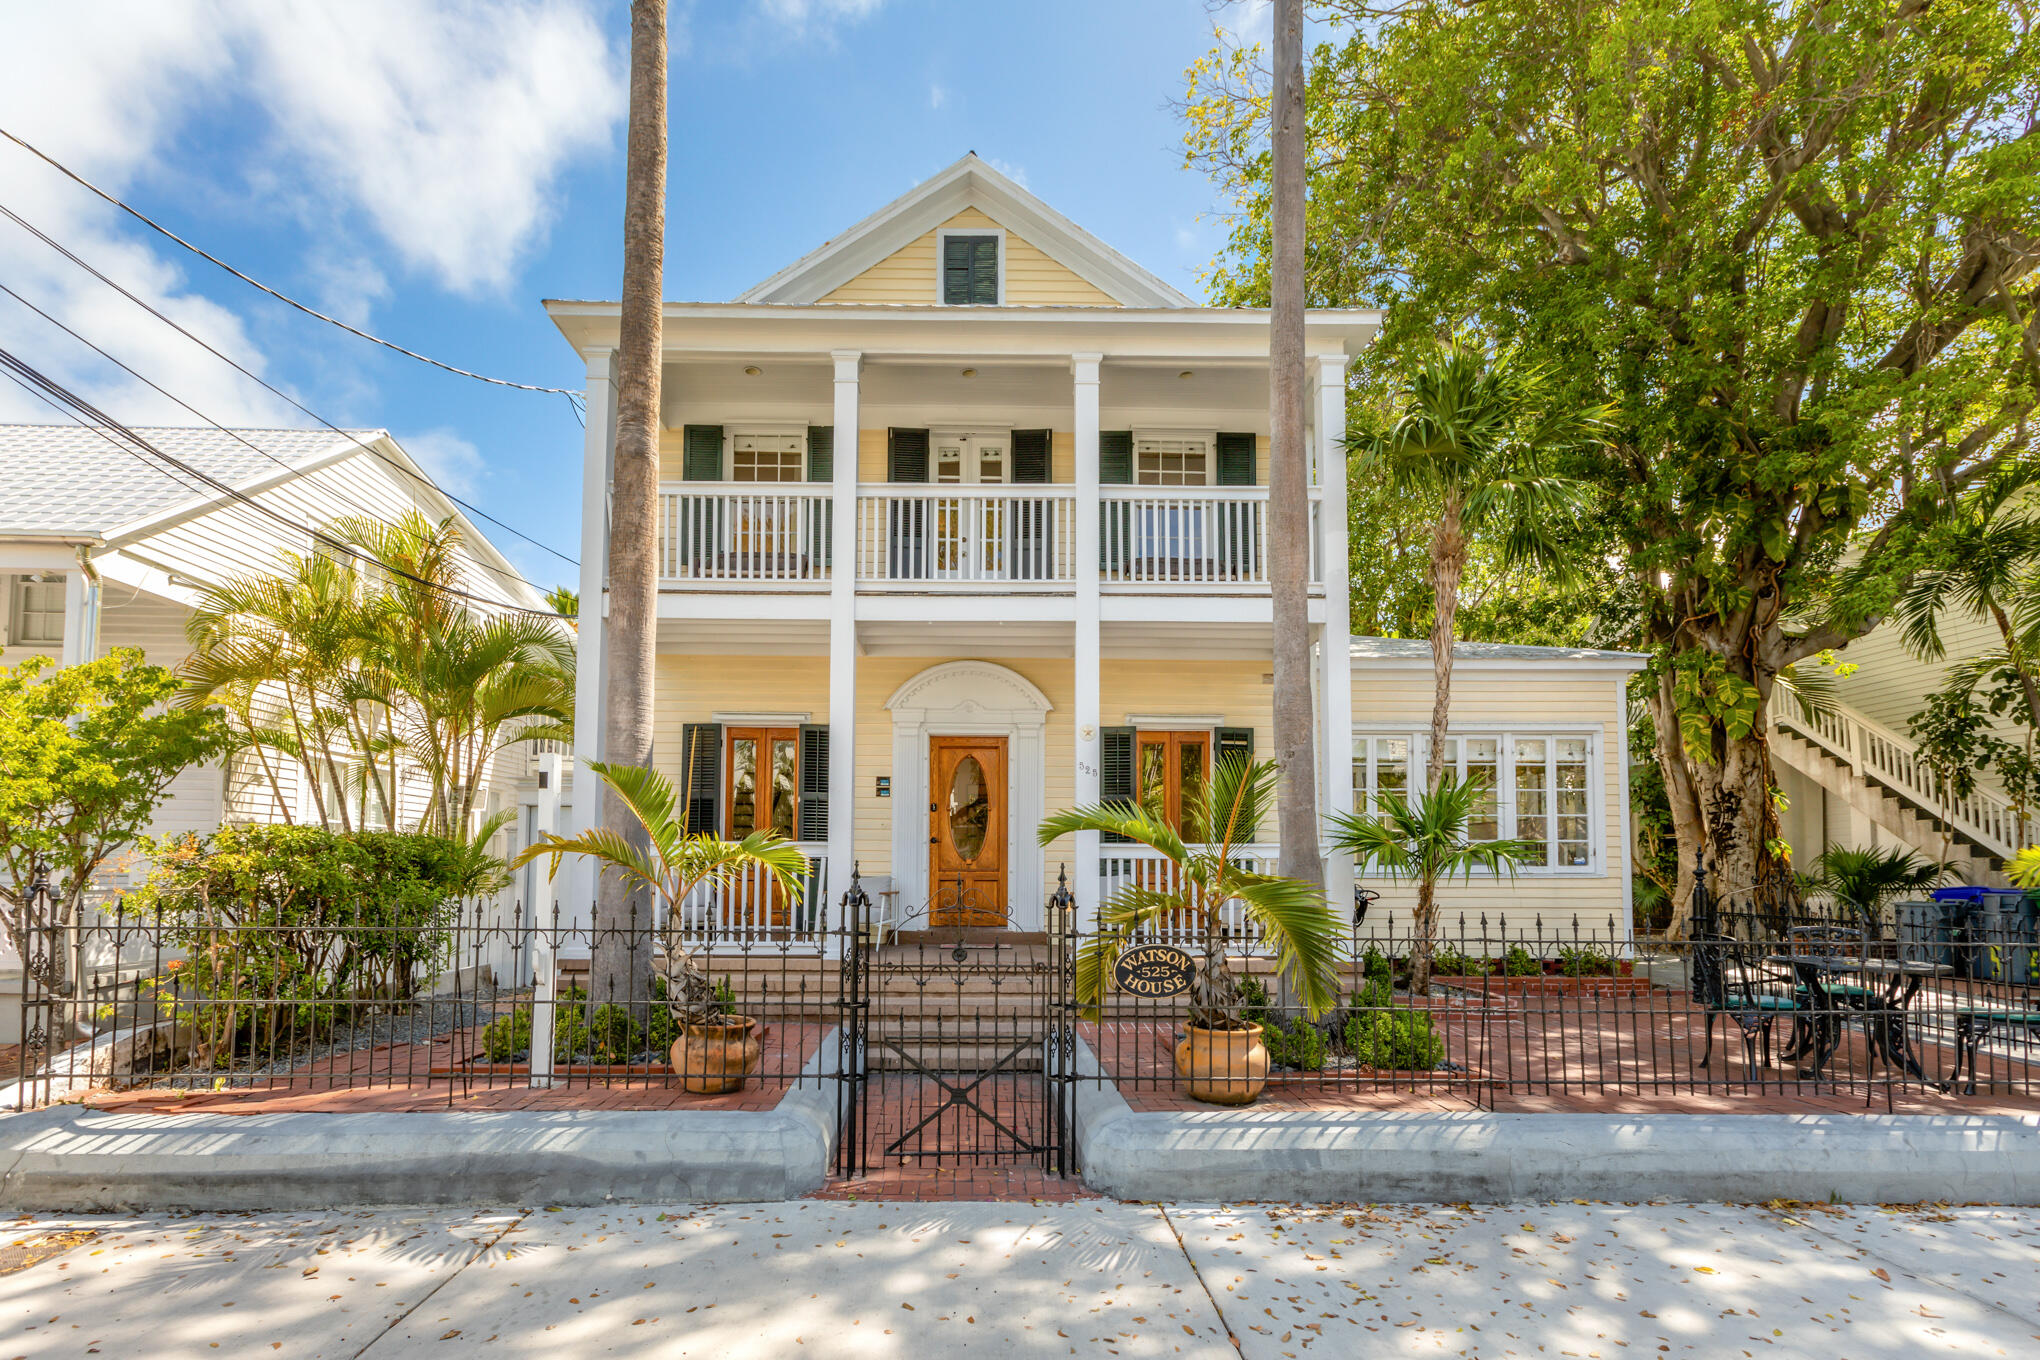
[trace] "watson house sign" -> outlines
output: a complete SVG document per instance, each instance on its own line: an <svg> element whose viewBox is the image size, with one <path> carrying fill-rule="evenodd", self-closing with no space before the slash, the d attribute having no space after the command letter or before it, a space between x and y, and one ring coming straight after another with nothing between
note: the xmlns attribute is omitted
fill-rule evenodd
<svg viewBox="0 0 2040 1360"><path fill-rule="evenodd" d="M1185 994L1190 988L1194 969L1192 958L1183 950L1168 945L1150 944L1135 947L1120 954L1114 968L1114 981L1120 989L1137 997L1164 998Z"/></svg>

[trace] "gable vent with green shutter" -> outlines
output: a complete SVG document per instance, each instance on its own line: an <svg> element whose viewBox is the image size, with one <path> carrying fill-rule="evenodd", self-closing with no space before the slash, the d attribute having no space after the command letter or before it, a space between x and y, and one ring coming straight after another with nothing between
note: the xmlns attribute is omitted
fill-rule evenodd
<svg viewBox="0 0 2040 1360"><path fill-rule="evenodd" d="M720 834L719 795L721 781L722 725L715 723L687 723L682 728L682 785L685 795L685 830L689 835Z"/></svg>
<svg viewBox="0 0 2040 1360"><path fill-rule="evenodd" d="M1100 799L1102 803L1133 805L1136 801L1135 774L1136 729L1130 726L1102 728L1100 732ZM1100 834L1103 843L1130 843L1128 838L1110 832Z"/></svg>
<svg viewBox="0 0 2040 1360"><path fill-rule="evenodd" d="M829 728L822 724L802 724L799 729L799 771L797 840L804 842L826 842L829 835Z"/></svg>
<svg viewBox="0 0 2040 1360"><path fill-rule="evenodd" d="M1223 486L1256 486L1258 479L1257 456L1257 437L1253 433L1219 432L1216 436L1216 458L1217 484Z"/></svg>
<svg viewBox="0 0 2040 1360"><path fill-rule="evenodd" d="M997 305L1000 301L998 287L999 237L991 235L951 235L943 238L943 301L945 305Z"/></svg>

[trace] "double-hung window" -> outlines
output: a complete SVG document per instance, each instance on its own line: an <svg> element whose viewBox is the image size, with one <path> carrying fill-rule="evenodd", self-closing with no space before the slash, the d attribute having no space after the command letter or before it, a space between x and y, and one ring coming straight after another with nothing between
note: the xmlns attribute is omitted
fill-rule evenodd
<svg viewBox="0 0 2040 1360"><path fill-rule="evenodd" d="M15 579L11 593L11 619L6 639L17 646L59 646L63 642L66 582L61 574L24 575Z"/></svg>
<svg viewBox="0 0 2040 1360"><path fill-rule="evenodd" d="M1460 780L1479 779L1483 790L1468 820L1468 837L1476 842L1512 838L1531 842L1538 849L1518 865L1519 871L1584 871L1595 867L1593 783L1598 747L1592 735L1581 732L1495 732L1461 732L1446 738L1445 768ZM1423 787L1430 738L1423 732L1357 732L1353 744L1352 777L1356 809L1379 814L1387 794L1407 797Z"/></svg>

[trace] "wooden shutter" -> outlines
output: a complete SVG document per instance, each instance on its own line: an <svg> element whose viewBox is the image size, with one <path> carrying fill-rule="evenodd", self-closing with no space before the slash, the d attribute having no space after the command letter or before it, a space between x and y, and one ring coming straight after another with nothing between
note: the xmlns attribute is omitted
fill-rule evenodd
<svg viewBox="0 0 2040 1360"><path fill-rule="evenodd" d="M1216 435L1216 484L1223 486L1252 486L1258 483L1257 452L1257 437L1253 433L1221 432Z"/></svg>
<svg viewBox="0 0 2040 1360"><path fill-rule="evenodd" d="M1131 552L1134 506L1127 502L1105 502L1100 508L1100 570L1118 570ZM1099 437L1099 481L1101 485L1127 485L1133 482L1133 438L1130 431L1101 431Z"/></svg>
<svg viewBox="0 0 2040 1360"><path fill-rule="evenodd" d="M685 793L685 829L688 834L720 834L719 810L721 777L722 725L715 723L688 723L682 728L682 787Z"/></svg>
<svg viewBox="0 0 2040 1360"><path fill-rule="evenodd" d="M888 500L888 566L890 579L920 579L926 576L926 525L927 503L922 500ZM929 430L921 429L891 428L888 435L888 481L896 483L926 483L929 479Z"/></svg>
<svg viewBox="0 0 2040 1360"><path fill-rule="evenodd" d="M805 533L805 550L811 564L819 569L832 566L833 517L830 502L824 501L818 505L810 503L803 512L807 521ZM809 426L807 432L808 449L807 480L811 483L830 483L833 479L833 426Z"/></svg>
<svg viewBox="0 0 2040 1360"><path fill-rule="evenodd" d="M803 842L826 842L829 835L829 728L821 724L802 724L799 729L799 754L797 839Z"/></svg>
<svg viewBox="0 0 2040 1360"><path fill-rule="evenodd" d="M1013 481L1018 484L1048 484L1051 479L1051 432L1047 430L1015 430L1011 437Z"/></svg>
<svg viewBox="0 0 2040 1360"><path fill-rule="evenodd" d="M1250 727L1219 727L1213 731L1213 749L1215 758L1220 760L1236 754L1251 763L1254 753L1254 730Z"/></svg>
<svg viewBox="0 0 2040 1360"><path fill-rule="evenodd" d="M1046 579L1054 575L1053 545L1049 526L1054 504L1036 497L1019 497L1010 502L1009 531L1010 574L1016 579ZM1011 440L1013 481L1017 484L1040 485L1050 483L1052 435L1050 430L1013 431Z"/></svg>
<svg viewBox="0 0 2040 1360"><path fill-rule="evenodd" d="M943 238L943 302L948 305L998 305L998 237L952 235Z"/></svg>
<svg viewBox="0 0 2040 1360"><path fill-rule="evenodd" d="M809 426L807 432L808 450L806 476L809 482L830 482L833 478L833 426Z"/></svg>
<svg viewBox="0 0 2040 1360"><path fill-rule="evenodd" d="M689 481L719 481L723 479L723 454L724 432L720 425L686 425L683 431L683 451L682 478Z"/></svg>
<svg viewBox="0 0 2040 1360"><path fill-rule="evenodd" d="M1133 805L1137 797L1135 780L1136 729L1130 726L1102 728L1100 734L1100 802ZM1111 833L1101 833L1101 840L1106 843L1128 843L1127 838Z"/></svg>

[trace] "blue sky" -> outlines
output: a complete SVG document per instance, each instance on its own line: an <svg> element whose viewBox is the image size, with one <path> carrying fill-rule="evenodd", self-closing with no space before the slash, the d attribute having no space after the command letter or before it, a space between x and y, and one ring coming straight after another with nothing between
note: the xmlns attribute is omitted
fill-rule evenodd
<svg viewBox="0 0 2040 1360"><path fill-rule="evenodd" d="M283 290L444 361L528 383L578 387L582 372L539 306L542 297L616 297L619 279L625 7L593 0L363 0L342 8L232 0L60 7L0 0L0 23L14 38L0 56L0 122L193 240ZM672 12L668 298L726 300L972 149L1123 252L1193 294L1224 234L1209 182L1182 166L1179 121L1166 105L1182 93L1184 68L1210 47L1212 24L1264 31L1266 7L1187 0L676 0ZM292 312L146 233L10 146L0 146L0 199L338 425L387 427L456 492L541 541L577 556L580 430L564 400L490 388L415 365ZM0 278L206 413L229 423L303 423L275 401L0 220ZM193 421L0 297L0 341L132 423ZM492 536L539 585L572 580L566 564L504 533ZM0 391L0 420L56 419L12 386Z"/></svg>

